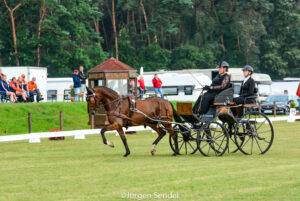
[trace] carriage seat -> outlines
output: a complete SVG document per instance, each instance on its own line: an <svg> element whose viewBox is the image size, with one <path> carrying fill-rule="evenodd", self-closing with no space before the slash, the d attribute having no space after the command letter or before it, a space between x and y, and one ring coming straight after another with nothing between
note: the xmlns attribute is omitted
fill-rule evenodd
<svg viewBox="0 0 300 201"><path fill-rule="evenodd" d="M233 101L234 89L232 85L231 86L231 87L227 89L224 90L218 94L215 98L214 102L214 106L229 105L232 103L233 103Z"/></svg>
<svg viewBox="0 0 300 201"><path fill-rule="evenodd" d="M256 103L248 103L250 104L247 104L241 105L245 108L259 108L259 105Z"/></svg>

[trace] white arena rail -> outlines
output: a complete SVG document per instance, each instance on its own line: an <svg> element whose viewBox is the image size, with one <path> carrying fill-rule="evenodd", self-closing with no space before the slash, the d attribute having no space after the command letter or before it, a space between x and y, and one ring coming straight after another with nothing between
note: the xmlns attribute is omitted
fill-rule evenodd
<svg viewBox="0 0 300 201"><path fill-rule="evenodd" d="M74 139L85 139L85 135L98 134L100 134L101 129L85 129L83 130L73 130L67 131L47 132L42 132L36 133L24 134L12 135L0 136L0 142L7 142L25 140L29 140L29 143L39 143L41 138L60 137L73 137L74 135ZM148 127L144 128L144 126L134 126L136 127L131 127L126 130L125 129L123 130L127 132L136 131L152 131L152 129ZM117 135L119 134L115 131L108 131L105 133L113 133Z"/></svg>
<svg viewBox="0 0 300 201"><path fill-rule="evenodd" d="M48 132L44 132L25 134L12 135L0 136L0 143L3 142L8 142L24 140L29 140L29 143L39 143L41 139L41 138L60 137L73 137L74 135L74 139L85 139L85 135L98 134L100 133L101 129L87 129L83 130L74 130L68 131ZM272 122L276 121L280 121L295 122L295 120L299 120L300 119L300 115L296 115L298 116L289 116L269 117L269 118ZM133 127L129 127L126 131L125 129L123 130L127 132L134 131L153 131L152 129L148 127L144 128L144 126L137 126ZM106 133L114 133L117 135L117 131L109 131Z"/></svg>

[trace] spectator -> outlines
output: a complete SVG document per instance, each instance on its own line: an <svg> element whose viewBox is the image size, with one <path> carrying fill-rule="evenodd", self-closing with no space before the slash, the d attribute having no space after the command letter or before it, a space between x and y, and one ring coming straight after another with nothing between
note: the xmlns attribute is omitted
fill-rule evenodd
<svg viewBox="0 0 300 201"><path fill-rule="evenodd" d="M1 95L8 96L9 96L11 102L16 102L17 100L16 94L13 92L11 92L10 88L7 82L7 78L6 75L2 74L0 81L0 91Z"/></svg>
<svg viewBox="0 0 300 201"><path fill-rule="evenodd" d="M81 85L79 74L78 70L74 70L72 77L73 79L74 95L74 99L76 102L79 101L79 97Z"/></svg>
<svg viewBox="0 0 300 201"><path fill-rule="evenodd" d="M130 79L129 84L129 93L131 94L135 94L135 80L134 79Z"/></svg>
<svg viewBox="0 0 300 201"><path fill-rule="evenodd" d="M155 74L153 80L152 78L152 82L154 89L156 95L157 95L159 94L161 98L164 98L162 88L162 82L158 76L159 75Z"/></svg>
<svg viewBox="0 0 300 201"><path fill-rule="evenodd" d="M145 85L144 80L142 75L140 75L138 81L138 89L141 100L142 99L145 92Z"/></svg>
<svg viewBox="0 0 300 201"><path fill-rule="evenodd" d="M38 102L42 100L43 100L42 96L39 89L38 88L37 84L36 83L36 77L33 77L31 81L27 83L27 84L29 95L31 102L34 102L34 97L36 94L36 101Z"/></svg>
<svg viewBox="0 0 300 201"><path fill-rule="evenodd" d="M86 81L87 77L85 73L84 74L84 69L83 65L80 65L79 68L79 76L81 85L80 89L80 93L83 95L85 94L86 90Z"/></svg>
<svg viewBox="0 0 300 201"><path fill-rule="evenodd" d="M20 97L24 100L22 101L27 101L27 96L26 92L23 91L16 78L17 77L13 77L10 83L9 84L9 85L11 89L16 95L18 97Z"/></svg>
<svg viewBox="0 0 300 201"><path fill-rule="evenodd" d="M20 81L19 85L20 84L23 91L27 93L28 92L28 88L26 80L25 74L22 74L19 78L19 83ZM28 93L27 95L29 95Z"/></svg>

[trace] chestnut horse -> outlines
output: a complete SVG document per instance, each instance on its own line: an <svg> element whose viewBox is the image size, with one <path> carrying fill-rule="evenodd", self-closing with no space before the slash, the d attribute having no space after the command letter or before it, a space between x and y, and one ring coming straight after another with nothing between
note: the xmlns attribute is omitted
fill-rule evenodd
<svg viewBox="0 0 300 201"><path fill-rule="evenodd" d="M104 144L109 146L114 147L113 143L108 141L105 136L106 131L116 130L118 132L123 143L126 151L124 155L125 157L130 154L130 150L128 146L126 137L122 127L126 127L142 125L150 127L157 132L158 136L152 144L151 153L153 156L156 151L156 146L162 138L166 135L166 130L170 135L170 137L174 137L174 131L172 127L173 115L176 115L173 117L177 120L178 116L172 105L169 101L159 98L149 98L145 100L135 100L135 106L132 110L132 101L130 96L119 96L118 93L111 89L106 87L96 87L93 89L87 87L87 95L88 111L90 114L95 113L96 108L101 104L104 106L107 115L107 119L109 124L104 126L101 130L101 134Z"/></svg>

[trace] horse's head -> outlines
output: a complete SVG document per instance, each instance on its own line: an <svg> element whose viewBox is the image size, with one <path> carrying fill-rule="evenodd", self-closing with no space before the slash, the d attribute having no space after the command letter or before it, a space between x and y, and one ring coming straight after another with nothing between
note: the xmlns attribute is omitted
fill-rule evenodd
<svg viewBox="0 0 300 201"><path fill-rule="evenodd" d="M93 89L88 87L87 88L87 93L86 100L88 104L88 111L94 113L98 105L102 103L106 111L110 110L110 108L112 105L111 103L115 102L119 97L118 93L106 87L97 87Z"/></svg>
<svg viewBox="0 0 300 201"><path fill-rule="evenodd" d="M96 109L97 103L97 99L96 94L94 90L94 89L87 87L86 86L87 91L86 100L88 104L88 112L92 112L94 114Z"/></svg>

